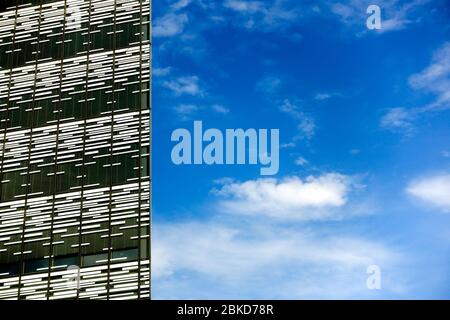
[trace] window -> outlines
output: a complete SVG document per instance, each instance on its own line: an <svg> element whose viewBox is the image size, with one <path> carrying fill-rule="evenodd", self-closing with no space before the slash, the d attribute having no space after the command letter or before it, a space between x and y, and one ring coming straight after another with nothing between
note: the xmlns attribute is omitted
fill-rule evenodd
<svg viewBox="0 0 450 320"><path fill-rule="evenodd" d="M0 276L8 276L17 275L19 272L19 264L18 262L16 263L6 264L0 265Z"/></svg>
<svg viewBox="0 0 450 320"><path fill-rule="evenodd" d="M98 265L107 263L108 259L108 254L106 253L101 253L103 254L88 255L83 257L82 262L82 266L85 267Z"/></svg>
<svg viewBox="0 0 450 320"><path fill-rule="evenodd" d="M25 267L24 269L25 273L29 273L42 271L48 269L48 264L49 266L48 259L34 259L36 260L31 260L25 261Z"/></svg>
<svg viewBox="0 0 450 320"><path fill-rule="evenodd" d="M130 249L115 251L113 251L112 255L112 259L115 260L121 260L119 261L126 260L137 260L138 258L138 249L136 248L132 248L134 249Z"/></svg>
<svg viewBox="0 0 450 320"><path fill-rule="evenodd" d="M71 255L69 256L63 256L54 258L53 267L61 267L78 266L79 262L78 257L78 255Z"/></svg>

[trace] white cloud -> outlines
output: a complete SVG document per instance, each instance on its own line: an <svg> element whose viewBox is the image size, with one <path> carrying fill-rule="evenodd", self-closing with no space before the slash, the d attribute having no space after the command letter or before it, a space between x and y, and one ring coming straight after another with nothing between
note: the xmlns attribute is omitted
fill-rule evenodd
<svg viewBox="0 0 450 320"><path fill-rule="evenodd" d="M159 77L166 76L171 72L171 67L167 67L163 68L155 68L152 70L152 74Z"/></svg>
<svg viewBox="0 0 450 320"><path fill-rule="evenodd" d="M196 105L190 104L178 104L174 109L175 113L183 120L187 120L188 119L195 113L200 109L200 107Z"/></svg>
<svg viewBox="0 0 450 320"><path fill-rule="evenodd" d="M225 114L229 113L230 110L227 108L223 106L218 104L213 104L211 108L216 112L221 114Z"/></svg>
<svg viewBox="0 0 450 320"><path fill-rule="evenodd" d="M171 5L171 8L176 11L184 8L188 6L191 2L191 0L179 0L177 1Z"/></svg>
<svg viewBox="0 0 450 320"><path fill-rule="evenodd" d="M409 83L412 88L426 92L432 92L435 96L434 101L424 106L411 108L395 108L389 109L387 113L382 117L381 122L382 127L393 130L399 130L409 135L414 130L413 121L420 115L430 112L436 112L446 110L450 108L450 42L446 42L434 52L430 65L420 72L409 77Z"/></svg>
<svg viewBox="0 0 450 320"><path fill-rule="evenodd" d="M263 11L264 7L262 2L258 1L250 1L232 0L229 0L225 1L224 6L233 10L248 13L253 13Z"/></svg>
<svg viewBox="0 0 450 320"><path fill-rule="evenodd" d="M171 90L178 96L184 94L195 96L199 96L203 95L203 91L200 87L199 82L199 78L196 76L182 76L184 77L179 77L172 80L168 80L163 82L163 86Z"/></svg>
<svg viewBox="0 0 450 320"><path fill-rule="evenodd" d="M261 92L271 94L269 93L273 93L279 88L281 84L281 80L277 77L273 76L264 76L256 85L256 89Z"/></svg>
<svg viewBox="0 0 450 320"><path fill-rule="evenodd" d="M355 9L355 5L347 5L340 3L336 3L331 6L331 11L339 16L344 23L349 24L350 22L351 21L355 19L355 16L359 15L361 17L363 16L365 11L360 10Z"/></svg>
<svg viewBox="0 0 450 320"><path fill-rule="evenodd" d="M425 4L428 0L414 0L405 3L399 0L385 0L374 2L370 0L354 0L344 3L336 2L331 5L331 12L339 18L341 22L350 27L362 30L366 33L366 20L368 16L366 12L367 7L372 4L378 5L381 9L382 20L381 21L381 29L375 31L378 33L400 30L405 28L410 24L414 23L419 20L415 15L418 9Z"/></svg>
<svg viewBox="0 0 450 320"><path fill-rule="evenodd" d="M223 185L226 184L232 183L236 180L234 178L228 177L220 177L222 178L214 179L213 182L215 184Z"/></svg>
<svg viewBox="0 0 450 320"><path fill-rule="evenodd" d="M301 134L297 137L300 138L305 138L310 139L314 136L316 128L316 126L315 122L312 118L307 116L303 116L298 126L298 130L299 130Z"/></svg>
<svg viewBox="0 0 450 320"><path fill-rule="evenodd" d="M161 17L156 19L152 28L152 33L153 37L169 37L177 35L183 32L185 24L188 22L188 16L185 14L178 14L170 12L165 15Z"/></svg>
<svg viewBox="0 0 450 320"><path fill-rule="evenodd" d="M330 173L315 177L311 175L303 180L296 176L288 177L283 179L267 178L226 184L213 192L221 198L217 207L228 213L246 215L262 215L282 219L309 220L331 219L340 218L342 213L339 209L347 204L349 195L352 190L353 182L350 177L335 173Z"/></svg>
<svg viewBox="0 0 450 320"><path fill-rule="evenodd" d="M296 145L296 143L292 141L289 142L285 143L284 143L280 145L280 149L289 148L295 147Z"/></svg>
<svg viewBox="0 0 450 320"><path fill-rule="evenodd" d="M298 123L297 127L298 133L294 140L305 139L310 139L315 135L316 125L314 119L301 110L298 106L286 98L278 109L283 112L292 116Z"/></svg>
<svg viewBox="0 0 450 320"><path fill-rule="evenodd" d="M432 105L427 107L427 109L432 108L444 107L445 108L450 108L450 42L447 42L437 50L434 52L431 63L429 66L419 73L411 76L409 79L409 83L413 88L428 91L436 94L437 100Z"/></svg>
<svg viewBox="0 0 450 320"><path fill-rule="evenodd" d="M408 186L407 191L410 194L425 202L442 209L447 212L450 211L450 174L444 174L442 175L437 175L424 178L418 180L413 182Z"/></svg>
<svg viewBox="0 0 450 320"><path fill-rule="evenodd" d="M410 133L413 129L412 121L416 117L411 111L401 107L396 107L398 108L393 108L389 109L387 113L382 117L380 123L383 128L393 130L400 130L406 133Z"/></svg>
<svg viewBox="0 0 450 320"><path fill-rule="evenodd" d="M309 162L303 157L302 156L298 157L295 161L295 164L302 166L306 166Z"/></svg>
<svg viewBox="0 0 450 320"><path fill-rule="evenodd" d="M323 92L319 92L314 96L314 100L321 101L327 100L334 97L340 97L344 96L340 93L338 92L329 92L327 93Z"/></svg>
<svg viewBox="0 0 450 320"><path fill-rule="evenodd" d="M228 113L229 109L221 105L217 104L215 104L210 107L209 108L201 105L191 104L180 104L176 106L175 106L173 110L178 115L181 120L187 120L191 119L193 115L194 115L200 111L206 111L211 110L216 113L224 115Z"/></svg>
<svg viewBox="0 0 450 320"><path fill-rule="evenodd" d="M316 100L326 100L330 98L331 98L332 95L327 93L317 93L314 98Z"/></svg>
<svg viewBox="0 0 450 320"><path fill-rule="evenodd" d="M157 224L154 228L154 239L152 243L152 274L154 281L153 293L156 299L205 299L286 298L290 299L303 298L336 298L369 296L375 292L366 289L366 267L372 264L380 265L383 270L387 270L395 264L399 257L397 253L388 247L356 237L332 236L294 227L280 227L262 224L230 223L207 222L173 223ZM388 276L383 279L383 293L390 290ZM211 286L215 290L206 290ZM397 284L402 282L397 278Z"/></svg>
<svg viewBox="0 0 450 320"><path fill-rule="evenodd" d="M238 23L246 29L256 29L266 31L270 31L283 28L297 21L300 15L300 10L298 4L289 1L281 0L257 1L227 0L222 4L225 8L233 11L239 14L239 18Z"/></svg>

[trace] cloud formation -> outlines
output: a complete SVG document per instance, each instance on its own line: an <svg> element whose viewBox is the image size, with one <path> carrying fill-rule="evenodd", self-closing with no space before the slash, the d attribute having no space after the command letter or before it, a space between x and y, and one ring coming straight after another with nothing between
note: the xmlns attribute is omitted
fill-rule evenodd
<svg viewBox="0 0 450 320"><path fill-rule="evenodd" d="M274 93L278 90L281 85L281 81L282 80L277 77L269 75L265 75L256 85L256 89L261 92L268 94L270 94Z"/></svg>
<svg viewBox="0 0 450 320"><path fill-rule="evenodd" d="M174 111L180 118L182 120L186 120L190 119L190 117L196 113L200 108L199 106L192 104L180 104L176 106L175 105Z"/></svg>
<svg viewBox="0 0 450 320"><path fill-rule="evenodd" d="M390 108L385 115L383 115L380 121L380 125L384 128L394 131L399 130L406 134L410 134L414 129L411 121L415 118L415 113L411 110L406 109L402 107Z"/></svg>
<svg viewBox="0 0 450 320"><path fill-rule="evenodd" d="M152 37L170 37L175 36L183 32L185 24L188 22L188 16L185 14L179 14L170 12L165 15L159 18L155 19L152 29Z"/></svg>
<svg viewBox="0 0 450 320"><path fill-rule="evenodd" d="M222 105L216 104L209 106L194 104L184 104L182 103L175 106L173 110L180 120L187 121L185 120L190 120L201 111L208 111L210 110L217 114L224 115L228 114L230 110Z"/></svg>
<svg viewBox="0 0 450 320"><path fill-rule="evenodd" d="M443 108L450 108L450 42L447 42L438 49L433 54L432 60L429 66L419 73L411 76L409 79L409 83L413 88L436 94L436 101L426 107L423 111L429 111L430 109Z"/></svg>
<svg viewBox="0 0 450 320"><path fill-rule="evenodd" d="M302 156L298 157L295 161L295 164L301 166L305 166L309 164L309 163L310 162L303 157Z"/></svg>
<svg viewBox="0 0 450 320"><path fill-rule="evenodd" d="M444 174L438 175L431 176L417 180L413 182L408 186L407 191L410 194L424 202L430 204L443 210L446 212L450 212L450 174Z"/></svg>
<svg viewBox="0 0 450 320"><path fill-rule="evenodd" d="M154 76L161 77L169 75L171 71L171 67L167 67L163 68L153 68L152 73Z"/></svg>
<svg viewBox="0 0 450 320"><path fill-rule="evenodd" d="M154 295L156 299L213 298L217 299L240 298L282 298L289 299L318 297L323 298L365 297L375 294L366 288L367 266L375 264L387 269L397 262L399 255L393 250L383 245L355 237L321 235L301 228L281 228L260 224L250 224L240 223L228 224L207 221L203 222L156 224L152 252L152 274L155 284ZM390 291L388 280L382 283L386 289ZM209 286L215 290L207 290Z"/></svg>
<svg viewBox="0 0 450 320"><path fill-rule="evenodd" d="M359 30L364 30L357 34L367 33L366 26L366 20L368 16L366 10L370 4L375 4L380 7L382 16L381 29L376 31L378 33L382 33L404 29L411 24L415 23L419 20L416 14L421 7L429 1L427 0L416 0L405 2L398 0L384 0L375 2L368 0L354 0L343 3L344 2L335 2L331 4L331 12L338 17L341 22L347 26Z"/></svg>
<svg viewBox="0 0 450 320"><path fill-rule="evenodd" d="M241 26L249 30L257 29L263 31L271 31L284 28L298 20L301 11L298 5L294 2L282 0L256 1L232 0L226 0L223 4L224 8L228 9L237 14L237 20L240 25Z"/></svg>
<svg viewBox="0 0 450 320"><path fill-rule="evenodd" d="M171 80L167 80L162 83L163 86L171 90L175 95L179 96L185 94L195 96L200 96L204 94L203 90L200 88L199 79L197 76L181 76L183 77L174 78Z"/></svg>
<svg viewBox="0 0 450 320"><path fill-rule="evenodd" d="M335 210L347 204L349 195L352 190L353 182L350 177L336 173L328 173L316 177L310 176L303 179L293 176L282 179L268 178L228 183L213 192L221 199L218 205L223 211L233 214L265 216L281 219L308 220L335 219L341 216L341 211Z"/></svg>
<svg viewBox="0 0 450 320"><path fill-rule="evenodd" d="M293 117L298 122L297 127L298 134L292 139L294 140L305 139L309 140L315 135L316 125L314 119L303 111L301 111L297 104L292 103L289 99L285 99L279 108L281 111Z"/></svg>
<svg viewBox="0 0 450 320"><path fill-rule="evenodd" d="M230 110L224 106L219 104L215 104L211 106L212 110L213 110L218 113L221 114L226 114L230 112Z"/></svg>
<svg viewBox="0 0 450 320"><path fill-rule="evenodd" d="M434 52L430 64L422 71L409 77L409 85L414 89L419 90L425 93L430 93L434 95L434 100L430 103L424 106L409 108L398 107L389 109L385 115L381 119L380 124L383 128L395 131L400 131L409 135L414 129L414 121L421 115L431 112L438 112L446 110L450 108L450 42L446 42Z"/></svg>

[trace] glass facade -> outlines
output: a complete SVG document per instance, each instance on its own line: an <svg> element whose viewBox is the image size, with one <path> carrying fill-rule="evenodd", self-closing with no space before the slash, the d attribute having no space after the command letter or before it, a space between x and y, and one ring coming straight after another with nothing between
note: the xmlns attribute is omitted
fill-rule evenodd
<svg viewBox="0 0 450 320"><path fill-rule="evenodd" d="M150 158L151 93L150 76L151 54L150 29L150 0L1 0L0 5L0 278L0 299L148 299L150 295L150 190L151 185Z"/></svg>

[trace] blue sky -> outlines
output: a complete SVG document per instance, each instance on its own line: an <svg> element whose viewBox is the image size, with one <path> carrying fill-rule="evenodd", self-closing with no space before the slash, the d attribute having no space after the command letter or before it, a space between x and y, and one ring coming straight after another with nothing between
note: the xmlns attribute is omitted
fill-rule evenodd
<svg viewBox="0 0 450 320"><path fill-rule="evenodd" d="M450 7L447 1L320 1L162 0L153 2L153 236L152 244L153 297L157 299L249 299L371 298L404 299L450 298L450 116ZM280 170L276 176L259 176L259 166L245 165L173 165L170 156L174 143L170 141L171 132L178 128L193 129L193 120L202 120L204 128L275 128L280 129ZM382 30L367 30L366 9L369 4L381 6ZM375 264L381 269L381 290L368 290L366 267Z"/></svg>

